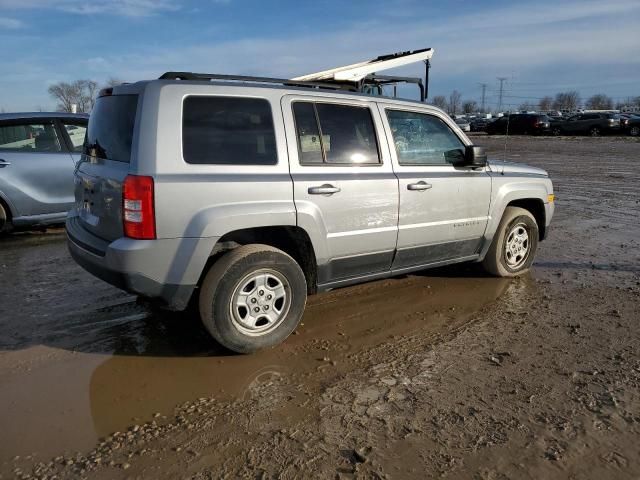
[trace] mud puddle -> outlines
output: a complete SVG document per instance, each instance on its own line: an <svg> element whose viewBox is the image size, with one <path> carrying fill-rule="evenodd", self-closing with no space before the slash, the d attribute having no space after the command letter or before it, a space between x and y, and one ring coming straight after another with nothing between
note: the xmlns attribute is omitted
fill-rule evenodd
<svg viewBox="0 0 640 480"><path fill-rule="evenodd" d="M204 396L221 401L248 400L263 384L286 378L288 382L303 381L308 388L353 369L352 354L408 333L438 334L456 326L502 294L509 282L491 278L477 278L474 269L448 269L350 287L310 297L299 329L280 347L248 356L233 355L215 345L194 316L148 310L132 297L94 279L71 263L61 233L6 239L0 254L0 264L18 273L12 282L3 282L0 349L0 409L3 413L0 457L4 462L16 456L46 458L65 452L90 448L100 438L128 427L170 414L176 405ZM59 268L57 276L65 275L64 283L44 279L51 264ZM32 289L28 297L18 293L31 281ZM40 290L33 290L33 280L40 279ZM42 257L32 254L35 242ZM6 305L10 297L14 305Z"/></svg>

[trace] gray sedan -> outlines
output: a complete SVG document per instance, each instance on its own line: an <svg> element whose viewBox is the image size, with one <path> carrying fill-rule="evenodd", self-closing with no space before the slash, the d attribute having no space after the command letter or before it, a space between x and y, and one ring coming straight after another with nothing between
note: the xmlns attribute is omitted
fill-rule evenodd
<svg viewBox="0 0 640 480"><path fill-rule="evenodd" d="M67 212L72 205L74 198L73 172L75 164L80 158L89 116L84 114L41 113L24 113L0 114L0 232L16 228L45 226L64 222Z"/></svg>

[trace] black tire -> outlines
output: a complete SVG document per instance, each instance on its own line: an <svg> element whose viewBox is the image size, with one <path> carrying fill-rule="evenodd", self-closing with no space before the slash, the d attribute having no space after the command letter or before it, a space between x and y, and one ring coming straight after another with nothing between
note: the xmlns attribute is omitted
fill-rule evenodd
<svg viewBox="0 0 640 480"><path fill-rule="evenodd" d="M589 135L593 137L597 137L601 135L601 132L599 127L591 127L589 130Z"/></svg>
<svg viewBox="0 0 640 480"><path fill-rule="evenodd" d="M640 134L640 126L632 126L629 130L629 135L632 136L639 136Z"/></svg>
<svg viewBox="0 0 640 480"><path fill-rule="evenodd" d="M561 129L556 127L557 128L553 128L551 133L552 133L553 136L560 136L562 133Z"/></svg>
<svg viewBox="0 0 640 480"><path fill-rule="evenodd" d="M528 210L517 207L507 207L504 213L489 249L482 263L483 268L490 274L501 277L512 277L519 276L527 272L530 268L535 256L538 247L539 231L537 223L533 216ZM507 235L511 233L516 227L526 230L527 235L526 256L519 262L513 265L514 256L510 264L507 258Z"/></svg>
<svg viewBox="0 0 640 480"><path fill-rule="evenodd" d="M201 320L208 331L220 344L237 353L249 353L279 344L285 340L296 328L303 314L307 295L306 279L302 270L295 260L283 251L267 245L252 244L239 247L223 255L210 269L204 279L199 296L199 308ZM241 283L251 279L253 275L271 275L279 275L283 290L289 295L285 312L283 303L280 318L271 325L252 327L268 329L258 333L241 324L238 311L233 309L232 302L236 293L247 291L241 289ZM257 297L258 291L254 284L255 291L252 295ZM257 322L269 322L265 317ZM263 306L255 303L256 308ZM273 303L272 310L277 307ZM267 301L266 297L259 299Z"/></svg>

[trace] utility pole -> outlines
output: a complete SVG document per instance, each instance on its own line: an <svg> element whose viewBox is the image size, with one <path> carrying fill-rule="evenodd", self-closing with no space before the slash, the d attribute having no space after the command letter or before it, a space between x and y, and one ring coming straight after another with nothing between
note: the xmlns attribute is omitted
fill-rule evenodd
<svg viewBox="0 0 640 480"><path fill-rule="evenodd" d="M502 112L503 89L503 84L507 79L507 77L499 77L497 78L500 82L499 97L498 108L498 112Z"/></svg>
<svg viewBox="0 0 640 480"><path fill-rule="evenodd" d="M479 84L482 88L482 95L481 108L481 112L485 113L485 97L487 84L483 83Z"/></svg>

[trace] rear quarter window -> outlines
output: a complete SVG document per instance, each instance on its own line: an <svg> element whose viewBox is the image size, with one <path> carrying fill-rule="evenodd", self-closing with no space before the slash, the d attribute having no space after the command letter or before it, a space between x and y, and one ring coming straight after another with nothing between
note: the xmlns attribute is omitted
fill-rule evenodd
<svg viewBox="0 0 640 480"><path fill-rule="evenodd" d="M270 104L266 99L210 96L188 96L183 103L182 137L183 157L186 163L194 164L255 165L273 165L278 162L273 118Z"/></svg>

